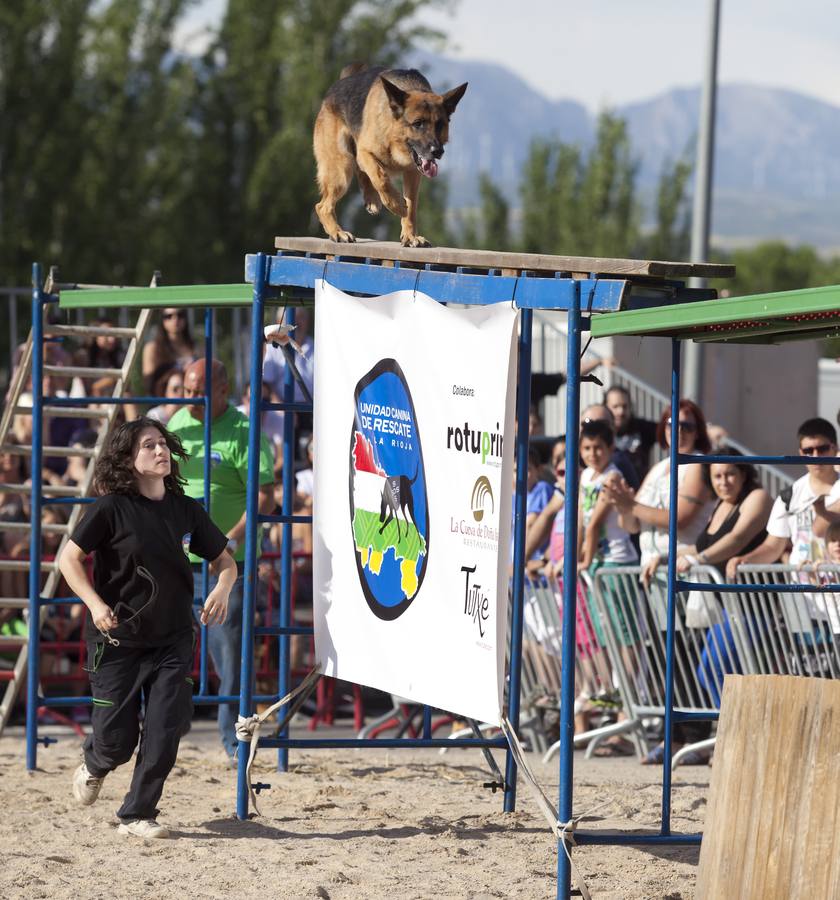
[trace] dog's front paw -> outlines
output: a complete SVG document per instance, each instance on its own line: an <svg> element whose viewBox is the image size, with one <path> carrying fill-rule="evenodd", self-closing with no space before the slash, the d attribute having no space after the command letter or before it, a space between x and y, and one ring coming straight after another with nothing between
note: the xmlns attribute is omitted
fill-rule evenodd
<svg viewBox="0 0 840 900"><path fill-rule="evenodd" d="M406 247L416 248L425 247L430 247L431 243L424 237L419 235L401 235L401 244Z"/></svg>
<svg viewBox="0 0 840 900"><path fill-rule="evenodd" d="M343 230L339 230L333 235L331 235L331 239L336 242L343 243L353 243L356 241L355 236L351 233Z"/></svg>
<svg viewBox="0 0 840 900"><path fill-rule="evenodd" d="M367 212L371 215L375 216L380 213L382 208L381 203L377 200L373 201L370 201L365 204L365 208Z"/></svg>

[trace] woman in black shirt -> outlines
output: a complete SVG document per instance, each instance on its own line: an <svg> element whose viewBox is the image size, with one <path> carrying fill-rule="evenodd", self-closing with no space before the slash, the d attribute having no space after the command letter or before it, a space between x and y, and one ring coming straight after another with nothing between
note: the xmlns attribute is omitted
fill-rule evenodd
<svg viewBox="0 0 840 900"><path fill-rule="evenodd" d="M718 501L706 525L693 546L681 549L677 562L677 573L684 574L694 565L713 566L725 578L726 563L733 557L746 554L763 542L773 501L767 491L761 487L755 467L749 464L715 463L710 466L710 480ZM740 664L727 614L718 606L717 620L707 630L697 674L698 682L706 690L715 706L720 707L720 692L725 672L740 672ZM693 740L702 740L711 734L711 722L697 722ZM697 751L689 758L689 762L703 762L709 758L705 753ZM674 732L675 747L683 731L678 726Z"/></svg>
<svg viewBox="0 0 840 900"><path fill-rule="evenodd" d="M74 775L73 794L82 805L96 801L107 773L129 760L140 741L131 787L118 813L121 832L145 838L168 837L168 830L156 822L157 804L175 760L181 735L187 731L192 711L191 672L194 646L192 624L193 579L188 550L211 561L211 570L220 580L205 602L201 619L206 624L220 624L226 617L228 596L236 578L236 565L226 550L227 540L198 502L185 496L177 460L186 458L178 438L153 419L141 418L118 427L96 466L94 487L100 496L90 507L60 556L59 567L70 588L80 597L90 612L85 634L93 702L92 733L84 743L84 761ZM94 584L88 578L84 563L89 553L94 553ZM142 703L145 709L142 730L138 721Z"/></svg>
<svg viewBox="0 0 840 900"><path fill-rule="evenodd" d="M745 554L761 544L766 534L765 529L773 502L767 491L760 486L755 468L749 464L714 463L710 467L710 477L713 489L718 501L707 524L696 540L696 545L681 549L677 563L677 573L685 573L696 563L713 566L725 577L726 564L732 557Z"/></svg>

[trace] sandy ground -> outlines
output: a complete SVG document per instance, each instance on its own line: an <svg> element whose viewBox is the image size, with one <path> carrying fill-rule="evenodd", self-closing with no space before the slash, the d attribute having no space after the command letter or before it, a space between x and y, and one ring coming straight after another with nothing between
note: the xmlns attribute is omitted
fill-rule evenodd
<svg viewBox="0 0 840 900"><path fill-rule="evenodd" d="M80 740L64 734L58 743L39 751L39 770L26 773L22 732L13 728L0 742L0 898L236 898L264 896L340 900L376 898L553 898L556 894L556 845L525 784L520 781L517 813L502 814L500 797L481 787L490 776L479 750L440 754L426 750L291 751L291 772L281 775L275 771L276 753L261 749L254 768L260 779L273 787L261 795L262 816L246 822L235 820L235 773L224 766L212 723L203 721L183 740L177 765L167 783L159 820L173 828L174 840L147 842L118 834L114 813L130 781L131 763L108 776L97 804L83 809L74 803L69 781L80 760ZM699 849L638 849L626 847L591 847L575 850L575 858L595 899L621 900L693 898ZM634 759L585 759L576 755L575 813L597 811L585 828L648 829L657 824L661 802L660 771L639 766ZM677 770L673 802L673 829L682 833L702 829L711 769L694 767ZM558 775L556 761L546 767L533 757L534 774L556 804Z"/></svg>

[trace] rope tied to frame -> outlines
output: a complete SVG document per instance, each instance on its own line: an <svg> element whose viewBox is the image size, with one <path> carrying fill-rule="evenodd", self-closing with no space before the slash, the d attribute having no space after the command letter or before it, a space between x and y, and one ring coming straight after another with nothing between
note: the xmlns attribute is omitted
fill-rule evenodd
<svg viewBox="0 0 840 900"><path fill-rule="evenodd" d="M282 721L277 724L276 731L281 732L305 701L315 687L322 674L322 666L317 661L315 666L307 675L300 684L263 712L246 717L238 716L235 728L237 740L251 744L246 769L246 776L251 804L256 813L261 815L258 807L256 793L251 782L251 768L257 752L260 732L266 721L280 708L295 699Z"/></svg>
<svg viewBox="0 0 840 900"><path fill-rule="evenodd" d="M576 845L574 833L580 820L608 804L604 803L587 813L575 816L566 822L560 822L558 812L535 778L528 764L522 746L509 719L503 716L501 720L501 727L516 762L550 828L569 860L572 876L584 900L591 900L591 894L579 870L574 863L569 848Z"/></svg>
<svg viewBox="0 0 840 900"><path fill-rule="evenodd" d="M280 347L289 343L300 356L307 358L306 350L290 335L298 326L285 324L273 324L264 327L264 338L266 342L270 342L274 347Z"/></svg>

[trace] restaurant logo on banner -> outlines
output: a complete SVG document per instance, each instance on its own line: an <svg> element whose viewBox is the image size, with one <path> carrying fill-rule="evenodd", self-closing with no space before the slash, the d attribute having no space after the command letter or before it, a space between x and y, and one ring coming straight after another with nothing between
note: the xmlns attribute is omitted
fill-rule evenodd
<svg viewBox="0 0 840 900"><path fill-rule="evenodd" d="M398 363L392 359L382 359L358 382L355 390L354 417L351 433L349 461L351 526L359 581L369 608L379 619L394 620L404 612L418 593L425 573L429 549L429 521L427 492L420 433L409 387Z"/></svg>
<svg viewBox="0 0 840 900"><path fill-rule="evenodd" d="M495 507L491 484L486 476L482 475L477 479L473 488L471 500L471 505L473 517L476 522L481 522L484 516L485 509L485 505L489 506L490 512L495 512Z"/></svg>

